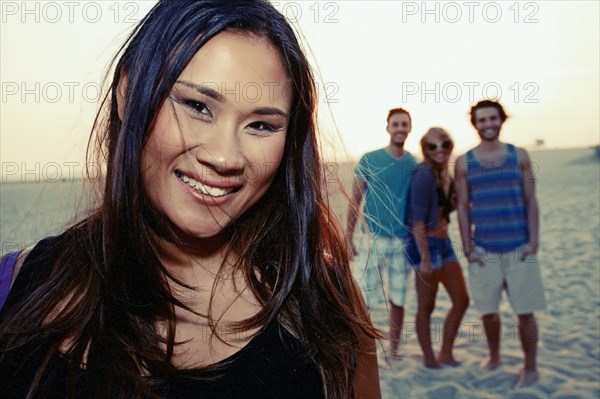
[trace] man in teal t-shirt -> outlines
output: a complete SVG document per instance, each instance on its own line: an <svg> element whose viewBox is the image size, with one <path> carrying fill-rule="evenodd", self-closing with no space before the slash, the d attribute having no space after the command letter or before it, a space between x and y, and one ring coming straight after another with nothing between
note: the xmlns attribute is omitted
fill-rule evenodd
<svg viewBox="0 0 600 399"><path fill-rule="evenodd" d="M358 281L368 308L384 301L383 274L387 269L388 289L390 308L389 316L390 328L390 357L396 358L403 323L406 294L406 281L408 274L408 268L403 250L404 240L409 234L404 223L407 194L413 170L417 163L414 157L404 150L404 143L412 127L410 114L402 108L394 108L388 112L386 129L390 136L390 141L387 147L364 154L354 170L356 176L347 221L347 235L353 256L357 254L356 271ZM365 221L357 250L352 240L363 197L365 201L362 210Z"/></svg>

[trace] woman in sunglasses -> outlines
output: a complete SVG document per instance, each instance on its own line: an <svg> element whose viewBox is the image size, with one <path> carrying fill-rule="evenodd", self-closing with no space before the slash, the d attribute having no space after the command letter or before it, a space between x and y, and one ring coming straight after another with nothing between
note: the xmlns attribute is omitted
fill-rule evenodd
<svg viewBox="0 0 600 399"><path fill-rule="evenodd" d="M454 145L448 133L443 128L433 127L427 131L420 142L424 158L423 162L416 167L411 183L408 205L408 222L413 236L406 252L409 263L417 269L416 286L418 301L418 309L416 319L416 328L418 339L424 355L424 365L429 368L440 368L442 364L457 367L460 363L452 356L453 344L463 316L468 306L469 300L462 271L448 236L449 215L455 208L455 197L452 179L448 173L448 163ZM452 302L452 306L447 315L444 323L442 345L439 356L435 357L432 348L430 329L430 318L435 306L435 301L439 281L443 284Z"/></svg>

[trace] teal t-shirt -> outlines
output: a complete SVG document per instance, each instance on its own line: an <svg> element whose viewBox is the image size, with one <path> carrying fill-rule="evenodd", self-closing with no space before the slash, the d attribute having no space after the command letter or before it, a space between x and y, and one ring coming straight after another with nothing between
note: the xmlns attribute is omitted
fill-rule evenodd
<svg viewBox="0 0 600 399"><path fill-rule="evenodd" d="M354 172L358 179L367 183L366 187L363 213L367 226L372 234L390 237L395 236L401 238L409 235L405 225L405 219L407 195L413 171L418 162L408 151L401 158L396 158L384 149L379 149L363 155L355 168Z"/></svg>

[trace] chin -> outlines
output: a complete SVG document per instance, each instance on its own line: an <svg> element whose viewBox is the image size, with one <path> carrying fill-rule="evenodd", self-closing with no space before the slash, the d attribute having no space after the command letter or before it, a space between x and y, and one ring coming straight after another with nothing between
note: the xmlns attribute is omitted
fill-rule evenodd
<svg viewBox="0 0 600 399"><path fill-rule="evenodd" d="M490 137L483 136L482 139L482 140L487 141L493 141L497 140L499 136L497 135Z"/></svg>
<svg viewBox="0 0 600 399"><path fill-rule="evenodd" d="M490 136L489 136L485 134L479 134L480 139L486 141L493 141L499 138L499 132L496 132L494 135Z"/></svg>
<svg viewBox="0 0 600 399"><path fill-rule="evenodd" d="M192 239L207 239L218 236L220 234L231 224L231 219L224 217L218 217L221 215L215 215L215 217L205 218L198 218L195 220L192 218L177 218L172 221L173 226L182 234Z"/></svg>

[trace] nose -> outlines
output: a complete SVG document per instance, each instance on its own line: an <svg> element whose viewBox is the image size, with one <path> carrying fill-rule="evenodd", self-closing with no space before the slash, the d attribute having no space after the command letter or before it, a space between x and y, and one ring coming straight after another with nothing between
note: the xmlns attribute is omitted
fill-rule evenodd
<svg viewBox="0 0 600 399"><path fill-rule="evenodd" d="M487 128L488 127L494 126L495 122L495 121L489 118L487 118L482 121L482 125Z"/></svg>
<svg viewBox="0 0 600 399"><path fill-rule="evenodd" d="M246 160L240 141L240 134L237 130L237 126L233 124L222 124L212 126L203 145L199 146L195 153L196 159L203 167L207 167L222 175L234 175L240 173L245 168Z"/></svg>

